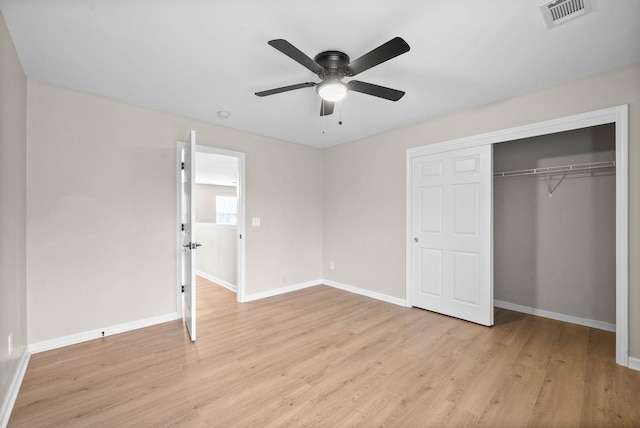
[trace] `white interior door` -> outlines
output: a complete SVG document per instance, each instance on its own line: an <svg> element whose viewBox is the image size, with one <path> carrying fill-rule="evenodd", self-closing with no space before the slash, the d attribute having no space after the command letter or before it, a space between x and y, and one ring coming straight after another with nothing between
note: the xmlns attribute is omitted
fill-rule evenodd
<svg viewBox="0 0 640 428"><path fill-rule="evenodd" d="M195 199L194 195L195 169L196 135L193 129L184 145L182 160L182 199L181 203L182 225L182 276L184 288L183 297L183 309L185 323L192 341L196 341L196 269L195 264L196 258L194 252L198 246L195 235Z"/></svg>
<svg viewBox="0 0 640 428"><path fill-rule="evenodd" d="M414 157L411 162L411 304L415 306L485 325L493 325L493 295L491 262L492 240L492 145L475 147Z"/></svg>

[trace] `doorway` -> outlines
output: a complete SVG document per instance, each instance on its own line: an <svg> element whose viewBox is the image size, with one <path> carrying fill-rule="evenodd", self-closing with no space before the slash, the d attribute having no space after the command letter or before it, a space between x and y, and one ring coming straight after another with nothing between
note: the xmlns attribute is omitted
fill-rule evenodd
<svg viewBox="0 0 640 428"><path fill-rule="evenodd" d="M416 158L449 151L461 150L473 147L488 146L499 143L612 123L615 128L615 163L616 167L615 186L615 271L616 364L625 366L629 365L628 342L628 295L629 291L628 276L628 158L628 105L614 107L576 115L464 138L414 148L407 151L407 216L406 249L407 271L406 286L407 306L414 306L414 285L412 281L414 271L420 268L414 260L420 260L413 257L415 251L414 232L412 225L413 207L421 202L412 199L412 161ZM493 295L493 272L489 292ZM489 268L493 271L493 253ZM493 313L493 301L489 310ZM495 232L492 226L491 235Z"/></svg>
<svg viewBox="0 0 640 428"><path fill-rule="evenodd" d="M196 172L194 188L195 210L195 231L198 243L202 245L196 253L196 275L237 293L238 227L238 185L239 161L237 157L201 151L196 150Z"/></svg>

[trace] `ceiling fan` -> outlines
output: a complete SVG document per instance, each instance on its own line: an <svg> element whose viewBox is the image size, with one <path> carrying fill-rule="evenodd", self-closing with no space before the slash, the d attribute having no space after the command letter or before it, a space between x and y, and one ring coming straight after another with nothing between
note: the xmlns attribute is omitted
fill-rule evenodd
<svg viewBox="0 0 640 428"><path fill-rule="evenodd" d="M401 37L396 37L351 62L349 56L342 52L332 50L321 52L312 59L287 41L283 39L270 40L268 44L296 61L317 75L322 81L318 83L308 82L257 92L254 94L261 97L314 86L322 99L320 114L322 116L333 114L334 104L345 96L348 91L353 91L378 97L393 101L397 101L404 96L405 92L356 80L342 82L343 77L351 77L411 50L409 46Z"/></svg>

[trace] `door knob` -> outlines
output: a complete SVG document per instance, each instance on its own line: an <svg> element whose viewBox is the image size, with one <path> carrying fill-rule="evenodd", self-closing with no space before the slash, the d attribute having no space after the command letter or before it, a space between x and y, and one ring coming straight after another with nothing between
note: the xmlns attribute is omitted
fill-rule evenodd
<svg viewBox="0 0 640 428"><path fill-rule="evenodd" d="M419 238L418 237L414 237L413 240L416 244L417 243L419 242Z"/></svg>

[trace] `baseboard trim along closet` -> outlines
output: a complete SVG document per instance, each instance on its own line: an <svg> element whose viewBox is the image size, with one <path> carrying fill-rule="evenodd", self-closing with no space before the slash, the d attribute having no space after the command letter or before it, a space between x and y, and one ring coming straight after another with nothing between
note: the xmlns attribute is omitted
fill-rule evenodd
<svg viewBox="0 0 640 428"><path fill-rule="evenodd" d="M200 276L219 285L232 291L237 293L237 286L231 283L199 270L196 270L196 275Z"/></svg>
<svg viewBox="0 0 640 428"><path fill-rule="evenodd" d="M494 300L494 306L505 309L514 311L538 316L590 327L603 330L615 332L616 328L615 324L563 314L553 312L512 303L498 300Z"/></svg>
<svg viewBox="0 0 640 428"><path fill-rule="evenodd" d="M29 349L31 353L37 353L59 348L91 340L116 334L130 331L163 323L179 319L182 317L177 313L171 313L159 316L116 325L57 338L34 343L29 345Z"/></svg>
<svg viewBox="0 0 640 428"><path fill-rule="evenodd" d="M25 375L30 357L30 352L26 346L17 369L9 386L8 392L4 399L0 408L0 427L5 427L7 426L16 400Z"/></svg>
<svg viewBox="0 0 640 428"><path fill-rule="evenodd" d="M368 297L401 306L407 306L406 300L380 293L357 287L349 285L330 280L322 280L322 283L329 286L356 294L362 295Z"/></svg>
<svg viewBox="0 0 640 428"><path fill-rule="evenodd" d="M634 370L640 371L640 358L629 357L629 363L628 367Z"/></svg>

